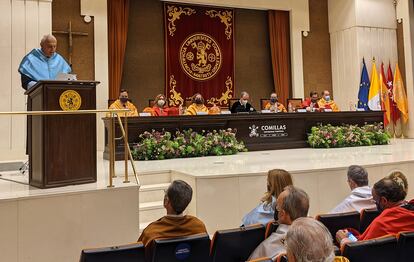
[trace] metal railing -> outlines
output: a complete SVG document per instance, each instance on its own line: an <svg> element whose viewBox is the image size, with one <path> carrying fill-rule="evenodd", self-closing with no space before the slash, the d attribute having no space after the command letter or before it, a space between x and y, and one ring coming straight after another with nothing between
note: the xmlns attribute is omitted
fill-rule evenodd
<svg viewBox="0 0 414 262"><path fill-rule="evenodd" d="M0 112L0 116L12 116L17 115L36 116L59 115L71 115L94 114L104 113L110 116L110 125L108 131L109 160L109 183L108 187L114 187L112 179L116 177L115 170L115 119L118 121L122 136L120 139L123 139L125 144L124 149L125 162L124 173L124 183L129 183L128 170L128 160L130 160L133 171L137 185L140 186L140 182L137 174L135 165L129 145L128 140L128 122L127 117L124 117L124 122L123 124L120 115L130 112L130 109L99 109L97 110L55 111L26 111L4 112Z"/></svg>

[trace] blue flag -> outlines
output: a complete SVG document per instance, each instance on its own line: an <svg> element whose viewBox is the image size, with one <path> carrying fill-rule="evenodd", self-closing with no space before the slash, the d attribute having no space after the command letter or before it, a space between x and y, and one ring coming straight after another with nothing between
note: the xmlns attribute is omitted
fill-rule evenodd
<svg viewBox="0 0 414 262"><path fill-rule="evenodd" d="M370 81L368 73L365 62L364 58L363 60L363 67L362 71L360 84L358 96L358 108L363 108L367 111L369 110L368 103L369 90L370 86Z"/></svg>

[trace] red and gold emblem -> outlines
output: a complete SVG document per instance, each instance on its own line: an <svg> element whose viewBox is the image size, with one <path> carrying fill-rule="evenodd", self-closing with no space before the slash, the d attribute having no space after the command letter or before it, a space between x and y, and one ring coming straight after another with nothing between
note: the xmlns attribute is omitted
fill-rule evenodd
<svg viewBox="0 0 414 262"><path fill-rule="evenodd" d="M186 74L190 77L195 80L202 81L208 80L214 77L219 71L221 67L222 61L222 56L220 48L218 44L213 37L206 34L200 33L195 33L186 38L181 46L180 51L180 63L182 68Z"/></svg>

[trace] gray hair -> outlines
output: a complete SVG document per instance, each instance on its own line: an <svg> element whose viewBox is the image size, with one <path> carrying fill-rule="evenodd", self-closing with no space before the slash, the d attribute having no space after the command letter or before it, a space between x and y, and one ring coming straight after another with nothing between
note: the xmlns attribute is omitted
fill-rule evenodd
<svg viewBox="0 0 414 262"><path fill-rule="evenodd" d="M40 45L42 45L47 42L57 42L57 40L53 35L49 34L45 35L44 35L41 40L40 43Z"/></svg>
<svg viewBox="0 0 414 262"><path fill-rule="evenodd" d="M177 214L181 214L186 209L188 205L191 201L193 192L191 186L184 181L180 180L176 180L171 183L166 192L166 196L167 196L172 208L173 208L176 213Z"/></svg>
<svg viewBox="0 0 414 262"><path fill-rule="evenodd" d="M358 187L367 186L368 184L368 173L364 167L357 165L352 165L350 166L349 166L347 174L348 179L350 179L356 183Z"/></svg>
<svg viewBox="0 0 414 262"><path fill-rule="evenodd" d="M241 96L241 98L245 95L249 95L246 91L242 91L241 94L240 98Z"/></svg>
<svg viewBox="0 0 414 262"><path fill-rule="evenodd" d="M313 218L303 217L295 220L289 228L286 237L287 249L287 253L293 256L296 262L332 262L334 259L333 241L331 235L326 227L321 223Z"/></svg>
<svg viewBox="0 0 414 262"><path fill-rule="evenodd" d="M288 193L284 199L281 208L282 209L288 214L289 214L290 218L292 221L298 218L307 216L309 208L309 198L306 192L303 190L299 188L292 186L288 186L284 188Z"/></svg>

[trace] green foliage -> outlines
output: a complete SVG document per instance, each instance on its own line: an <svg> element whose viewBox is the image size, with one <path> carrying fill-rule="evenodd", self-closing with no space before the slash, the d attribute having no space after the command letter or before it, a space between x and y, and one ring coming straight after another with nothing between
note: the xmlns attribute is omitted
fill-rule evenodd
<svg viewBox="0 0 414 262"><path fill-rule="evenodd" d="M208 156L214 155L218 156L235 154L239 152L243 152L247 150L243 142L236 141L236 130L231 129L208 132L197 133L190 129L188 130L178 131L173 135L169 132L161 132L153 130L150 132L145 132L140 135L140 141L134 146L132 154L135 160L158 160L176 158L182 158Z"/></svg>
<svg viewBox="0 0 414 262"><path fill-rule="evenodd" d="M329 148L348 147L361 146L380 145L389 144L391 136L386 132L385 133L382 123L377 124L366 124L360 128L358 125L351 125L333 126L329 124L327 125L321 125L312 127L311 132L308 136L308 144L314 148Z"/></svg>

